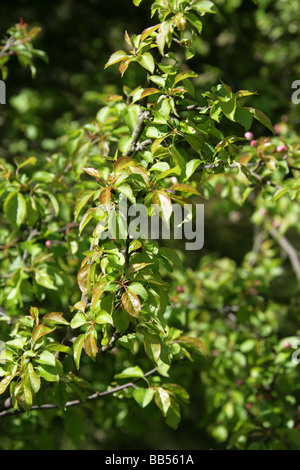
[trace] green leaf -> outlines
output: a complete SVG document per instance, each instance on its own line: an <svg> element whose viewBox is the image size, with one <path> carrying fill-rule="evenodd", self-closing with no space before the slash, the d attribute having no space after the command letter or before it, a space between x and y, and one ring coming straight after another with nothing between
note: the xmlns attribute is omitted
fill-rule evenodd
<svg viewBox="0 0 300 470"><path fill-rule="evenodd" d="M93 217L96 209L95 208L91 208L86 212L82 218L80 223L79 226L79 233L80 235L82 231L89 222Z"/></svg>
<svg viewBox="0 0 300 470"><path fill-rule="evenodd" d="M56 365L54 366L46 364L42 364L36 367L36 370L40 376L49 382L57 382L59 381L60 373L62 372L61 367L57 367L57 363L61 364L56 359Z"/></svg>
<svg viewBox="0 0 300 470"><path fill-rule="evenodd" d="M171 217L172 213L172 203L170 198L167 192L163 190L158 190L154 192L152 199L153 204L156 206L157 210L162 217L167 223Z"/></svg>
<svg viewBox="0 0 300 470"><path fill-rule="evenodd" d="M40 364L45 364L50 365L55 367L56 361L55 355L50 352L51 351L44 350L39 356L39 357L34 360Z"/></svg>
<svg viewBox="0 0 300 470"><path fill-rule="evenodd" d="M31 318L37 323L35 324L38 324L39 318L39 311L37 307L30 307L30 310L29 310Z"/></svg>
<svg viewBox="0 0 300 470"><path fill-rule="evenodd" d="M154 263L135 263L129 268L128 273L129 275L134 273L145 268L146 267Z"/></svg>
<svg viewBox="0 0 300 470"><path fill-rule="evenodd" d="M164 388L160 387L158 387L155 393L155 400L156 404L166 418L166 416L168 411L171 404L171 399L169 394Z"/></svg>
<svg viewBox="0 0 300 470"><path fill-rule="evenodd" d="M189 403L190 399L188 392L181 386L177 384L171 383L166 383L165 385L164 383L164 388L169 391L176 395L180 399L185 403Z"/></svg>
<svg viewBox="0 0 300 470"><path fill-rule="evenodd" d="M88 264L87 264L81 268L78 273L77 277L77 281L80 289L83 294L88 295L89 291L89 284L90 270L91 266Z"/></svg>
<svg viewBox="0 0 300 470"><path fill-rule="evenodd" d="M88 332L90 333L86 334L84 342L84 348L87 355L95 362L98 349L97 348L97 344L94 336L92 332Z"/></svg>
<svg viewBox="0 0 300 470"><path fill-rule="evenodd" d="M80 359L84 342L85 340L85 335L83 334L77 337L73 344L73 351L75 364L77 369L79 369L80 365Z"/></svg>
<svg viewBox="0 0 300 470"><path fill-rule="evenodd" d="M28 363L27 372L27 373L24 379L26 384L30 390L31 390L35 393L37 393L39 390L41 385L41 381L39 376L35 371L33 366L32 363Z"/></svg>
<svg viewBox="0 0 300 470"><path fill-rule="evenodd" d="M129 325L129 320L128 315L124 309L116 309L112 314L113 322L115 327L121 334L125 333Z"/></svg>
<svg viewBox="0 0 300 470"><path fill-rule="evenodd" d="M171 189L176 191L192 193L193 194L203 197L194 187L186 184L182 184L178 183L180 184L175 184L171 186Z"/></svg>
<svg viewBox="0 0 300 470"><path fill-rule="evenodd" d="M130 146L133 139L132 136L124 136L119 140L118 147L119 149L122 154L126 155L127 152Z"/></svg>
<svg viewBox="0 0 300 470"><path fill-rule="evenodd" d="M145 300L148 298L148 294L147 291L141 283L133 282L135 283L131 283L128 287L128 291L133 293L141 297Z"/></svg>
<svg viewBox="0 0 300 470"><path fill-rule="evenodd" d="M113 326L113 320L111 315L105 311L103 310L102 310L98 312L97 313L95 316L95 322L98 324L112 324Z"/></svg>
<svg viewBox="0 0 300 470"><path fill-rule="evenodd" d="M164 56L164 50L168 35L170 31L171 27L171 22L169 21L163 21L165 22L161 23L156 39L157 46L161 55Z"/></svg>
<svg viewBox="0 0 300 470"><path fill-rule="evenodd" d="M128 291L122 295L121 301L124 308L130 315L138 319L140 318L141 306L140 301L136 294Z"/></svg>
<svg viewBox="0 0 300 470"><path fill-rule="evenodd" d="M32 176L32 180L40 181L44 183L51 183L55 179L55 175L46 171L39 171L33 174L35 175Z"/></svg>
<svg viewBox="0 0 300 470"><path fill-rule="evenodd" d="M235 112L234 117L235 121L239 122L240 124L244 126L245 130L248 131L252 125L253 117L252 113L251 113L246 109L241 107L237 107Z"/></svg>
<svg viewBox="0 0 300 470"><path fill-rule="evenodd" d="M177 75L176 76L174 81L174 85L181 81L182 81L188 78L194 78L198 76L198 74L193 71L189 70L181 72Z"/></svg>
<svg viewBox="0 0 300 470"><path fill-rule="evenodd" d="M183 183L184 182L190 179L190 177L191 177L202 162L200 159L193 159L186 163L185 178L183 179Z"/></svg>
<svg viewBox="0 0 300 470"><path fill-rule="evenodd" d="M183 266L182 262L180 258L175 250L167 247L161 247L159 250L159 254L160 254L169 260L174 264L176 268L183 271Z"/></svg>
<svg viewBox="0 0 300 470"><path fill-rule="evenodd" d="M213 3L212 1L206 0L199 0L192 4L192 8L197 9L197 10L200 14L209 13L217 13L218 11L216 7Z"/></svg>
<svg viewBox="0 0 300 470"><path fill-rule="evenodd" d="M119 50L117 51L111 55L109 59L105 65L104 68L105 69L108 67L121 61L128 57L128 55L125 51L121 50Z"/></svg>
<svg viewBox="0 0 300 470"><path fill-rule="evenodd" d="M63 318L63 314L59 312L52 312L43 316L43 322L48 322L56 324L65 325L69 325L69 322Z"/></svg>
<svg viewBox="0 0 300 470"><path fill-rule="evenodd" d="M161 352L161 343L159 337L145 332L144 335L144 343L145 351L147 355L152 361L156 363L158 360L160 356Z"/></svg>
<svg viewBox="0 0 300 470"><path fill-rule="evenodd" d="M173 399L172 398L171 403L171 404L168 410L166 418L166 424L172 428L172 429L176 430L180 421L181 417L180 408L178 403Z"/></svg>
<svg viewBox="0 0 300 470"><path fill-rule="evenodd" d="M35 279L36 283L48 289L57 290L57 287L55 286L53 281L45 269L39 269L35 271Z"/></svg>
<svg viewBox="0 0 300 470"><path fill-rule="evenodd" d="M32 339L33 343L34 343L43 336L49 334L56 329L54 328L50 328L43 324L42 324L35 327L32 332Z"/></svg>
<svg viewBox="0 0 300 470"><path fill-rule="evenodd" d="M16 386L14 396L18 403L24 408L26 412L29 412L32 407L32 394L30 389L26 386L24 382L22 382Z"/></svg>
<svg viewBox="0 0 300 470"><path fill-rule="evenodd" d="M202 23L197 16L189 11L190 12L185 12L184 14L189 23L196 29L199 34L203 33L202 32Z"/></svg>
<svg viewBox="0 0 300 470"><path fill-rule="evenodd" d="M261 123L273 133L274 136L275 132L272 124L269 118L260 110L254 108L250 108L246 107L248 108L243 108L249 111L254 117L257 120Z"/></svg>
<svg viewBox="0 0 300 470"><path fill-rule="evenodd" d="M131 186L125 183L118 186L116 187L117 191L126 196L129 201L133 204L137 203L136 202Z"/></svg>
<svg viewBox="0 0 300 470"><path fill-rule="evenodd" d="M75 329L80 327L85 324L89 323L89 321L87 317L82 313L78 312L79 313L76 313L72 320L70 324L72 329Z"/></svg>
<svg viewBox="0 0 300 470"><path fill-rule="evenodd" d="M4 203L4 211L7 218L11 224L19 228L26 216L27 210L26 202L23 195L16 191L9 193Z"/></svg>
<svg viewBox="0 0 300 470"><path fill-rule="evenodd" d="M151 53L150 52L146 52L136 58L138 59L137 60L140 65L147 70L152 74L153 74L155 69L155 65L153 57Z"/></svg>
<svg viewBox="0 0 300 470"><path fill-rule="evenodd" d="M283 187L279 189L274 193L273 198L274 202L275 201L290 191L291 191L291 188L287 187Z"/></svg>
<svg viewBox="0 0 300 470"><path fill-rule="evenodd" d="M219 104L223 113L226 117L232 121L235 121L234 116L235 116L236 106L236 99L235 97L232 93L231 96L226 98L223 98L219 97Z"/></svg>
<svg viewBox="0 0 300 470"><path fill-rule="evenodd" d="M5 377L0 381L0 394L3 394L7 388L10 384L14 377L14 375L9 375Z"/></svg>
<svg viewBox="0 0 300 470"><path fill-rule="evenodd" d="M131 165L131 166L135 165L135 164L134 160L130 157L126 156L122 156L115 161L113 167L115 173L119 172L125 168Z"/></svg>
<svg viewBox="0 0 300 470"><path fill-rule="evenodd" d="M144 388L138 388L133 391L133 396L134 398L141 407L144 408L151 402L154 396L155 391L151 388L146 389Z"/></svg>
<svg viewBox="0 0 300 470"><path fill-rule="evenodd" d="M90 176L97 178L101 178L101 174L100 171L92 167L86 167L88 168L83 168L81 169Z"/></svg>
<svg viewBox="0 0 300 470"><path fill-rule="evenodd" d="M137 378L143 378L144 376L144 374L142 370L139 366L133 366L135 367L131 367L127 368L120 373L116 374L114 377L117 379Z"/></svg>
<svg viewBox="0 0 300 470"><path fill-rule="evenodd" d="M177 340L176 342L186 345L191 347L202 354L205 355L207 354L207 349L205 345L202 341L197 338L191 337L185 336L187 337L182 337Z"/></svg>
<svg viewBox="0 0 300 470"><path fill-rule="evenodd" d="M75 206L75 221L76 221L81 210L95 192L96 191L90 190L82 190L78 195L76 199Z"/></svg>
<svg viewBox="0 0 300 470"><path fill-rule="evenodd" d="M133 4L138 7L140 4L142 0L133 0Z"/></svg>

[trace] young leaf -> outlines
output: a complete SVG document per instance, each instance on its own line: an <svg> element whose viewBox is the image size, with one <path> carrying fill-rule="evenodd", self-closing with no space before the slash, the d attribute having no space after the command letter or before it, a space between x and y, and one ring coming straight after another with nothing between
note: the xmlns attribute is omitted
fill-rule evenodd
<svg viewBox="0 0 300 470"><path fill-rule="evenodd" d="M16 227L20 227L26 216L27 208L25 200L23 195L16 191L14 191L9 194L5 200L3 208L6 216L10 223Z"/></svg>
<svg viewBox="0 0 300 470"><path fill-rule="evenodd" d="M81 210L95 192L94 190L82 190L78 195L76 199L75 206L75 211L74 220L76 221Z"/></svg>
<svg viewBox="0 0 300 470"><path fill-rule="evenodd" d="M111 315L105 311L103 310L102 310L98 312L97 313L95 316L95 322L98 324L112 324L113 326L113 320Z"/></svg>
<svg viewBox="0 0 300 470"><path fill-rule="evenodd" d="M43 336L48 334L55 330L55 328L50 328L43 324L42 324L35 327L32 333L32 339L33 343L34 343Z"/></svg>
<svg viewBox="0 0 300 470"><path fill-rule="evenodd" d="M99 196L99 200L101 204L106 205L110 202L111 196L111 192L109 188L106 188L102 190Z"/></svg>
<svg viewBox="0 0 300 470"><path fill-rule="evenodd" d="M5 377L0 381L0 394L3 394L7 388L10 384L14 377L14 375L9 375Z"/></svg>
<svg viewBox="0 0 300 470"><path fill-rule="evenodd" d="M141 95L140 99L144 98L144 97L159 93L159 90L155 88L148 88L144 90Z"/></svg>
<svg viewBox="0 0 300 470"><path fill-rule="evenodd" d="M154 362L156 363L158 360L160 356L161 352L161 343L158 336L152 335L154 334L145 333L144 336L144 345L147 356Z"/></svg>
<svg viewBox="0 0 300 470"><path fill-rule="evenodd" d="M143 378L144 376L144 374L142 370L139 366L133 366L135 367L131 367L127 368L120 373L116 374L114 377L117 379L137 378Z"/></svg>
<svg viewBox="0 0 300 470"><path fill-rule="evenodd" d="M168 411L171 404L171 399L169 394L164 388L160 387L158 387L155 393L155 400L156 404L166 418L166 416Z"/></svg>
<svg viewBox="0 0 300 470"><path fill-rule="evenodd" d="M83 168L81 169L87 173L87 174L96 178L101 178L101 174L100 171L94 168Z"/></svg>
<svg viewBox="0 0 300 470"><path fill-rule="evenodd" d="M97 353L97 344L94 336L92 332L89 332L86 336L84 342L84 348L87 355L95 362Z"/></svg>
<svg viewBox="0 0 300 470"><path fill-rule="evenodd" d="M111 55L109 59L105 65L104 68L105 69L110 66L123 60L128 57L127 53L126 52L122 50L119 50L117 51Z"/></svg>
<svg viewBox="0 0 300 470"><path fill-rule="evenodd" d="M73 318L70 324L72 329L75 329L80 327L85 324L89 323L88 319L83 313L79 312L73 317Z"/></svg>
<svg viewBox="0 0 300 470"><path fill-rule="evenodd" d="M81 335L79 335L74 342L73 347L73 351L75 364L77 369L79 369L80 365L80 359L84 342L85 340L85 335L83 334Z"/></svg>
<svg viewBox="0 0 300 470"><path fill-rule="evenodd" d="M28 364L27 373L25 379L26 385L35 393L37 393L39 390L41 385L41 381L39 376L34 369L34 368L31 362L29 363Z"/></svg>
<svg viewBox="0 0 300 470"><path fill-rule="evenodd" d="M198 74L190 70L188 70L180 73L176 76L174 81L174 85L181 81L186 79L189 78L193 78L198 76Z"/></svg>
<svg viewBox="0 0 300 470"><path fill-rule="evenodd" d="M152 33L153 32L157 30L160 26L160 24L158 24L147 28L142 32L141 37L141 42L142 42L149 37Z"/></svg>
<svg viewBox="0 0 300 470"><path fill-rule="evenodd" d="M194 187L186 184L175 184L171 186L171 189L174 190L182 192L186 192L190 193L203 197Z"/></svg>
<svg viewBox="0 0 300 470"><path fill-rule="evenodd" d="M130 315L138 319L140 318L141 306L140 301L136 294L128 291L122 295L121 301L124 308Z"/></svg>
<svg viewBox="0 0 300 470"><path fill-rule="evenodd" d="M161 55L164 56L164 50L168 35L170 31L171 27L171 22L169 21L164 21L160 26L156 39L157 46Z"/></svg>
<svg viewBox="0 0 300 470"><path fill-rule="evenodd" d="M77 281L80 289L82 293L84 293L86 296L89 292L89 286L90 270L90 266L91 265L87 264L80 269L77 276Z"/></svg>
<svg viewBox="0 0 300 470"><path fill-rule="evenodd" d="M147 70L152 74L153 74L155 69L155 65L153 57L151 53L149 52L145 52L137 57L137 60L140 65Z"/></svg>
<svg viewBox="0 0 300 470"><path fill-rule="evenodd" d="M52 312L48 314L47 314L43 317L43 321L47 323L47 322L64 325L69 325L69 322L63 318L63 314L58 312Z"/></svg>
<svg viewBox="0 0 300 470"><path fill-rule="evenodd" d="M156 207L159 213L165 221L169 221L170 218L172 214L172 203L166 191L162 190L158 190L154 192L152 199L153 203Z"/></svg>
<svg viewBox="0 0 300 470"><path fill-rule="evenodd" d="M133 392L133 397L142 408L145 408L152 400L155 392L154 389L150 388L146 389L141 387L136 389Z"/></svg>
<svg viewBox="0 0 300 470"><path fill-rule="evenodd" d="M272 124L269 118L260 110L253 108L248 108L248 107L244 109L247 109L254 117L254 118L260 122L273 133L274 136L275 132Z"/></svg>
<svg viewBox="0 0 300 470"><path fill-rule="evenodd" d="M116 172L116 173L120 171L128 166L132 165L136 165L135 164L134 160L131 157L123 156L116 160L113 166L114 172Z"/></svg>
<svg viewBox="0 0 300 470"><path fill-rule="evenodd" d="M54 354L53 355L50 351L44 350L39 356L39 357L35 359L37 363L44 364L50 365L55 367L56 361Z"/></svg>

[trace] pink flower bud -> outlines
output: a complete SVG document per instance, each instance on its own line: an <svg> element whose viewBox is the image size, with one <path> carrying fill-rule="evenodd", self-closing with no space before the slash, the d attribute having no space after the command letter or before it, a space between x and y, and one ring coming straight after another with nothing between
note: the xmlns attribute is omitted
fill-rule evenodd
<svg viewBox="0 0 300 470"><path fill-rule="evenodd" d="M285 341L283 345L283 346L285 349L289 349L291 346L291 345L289 341Z"/></svg>
<svg viewBox="0 0 300 470"><path fill-rule="evenodd" d="M278 151L276 152L286 152L288 150L286 146L284 145L278 145L276 150Z"/></svg>
<svg viewBox="0 0 300 470"><path fill-rule="evenodd" d="M274 126L274 130L277 135L280 134L280 124L275 124Z"/></svg>
<svg viewBox="0 0 300 470"><path fill-rule="evenodd" d="M247 403L246 405L246 409L249 410L252 408L252 404L251 403Z"/></svg>
<svg viewBox="0 0 300 470"><path fill-rule="evenodd" d="M246 132L244 135L244 136L246 139L251 141L252 139L253 141L253 133L251 132Z"/></svg>
<svg viewBox="0 0 300 470"><path fill-rule="evenodd" d="M238 386L241 386L243 383L243 379L239 378L235 380L237 381L234 383Z"/></svg>
<svg viewBox="0 0 300 470"><path fill-rule="evenodd" d="M52 241L51 240L47 240L45 243L45 245L47 248L51 248L52 245Z"/></svg>
<svg viewBox="0 0 300 470"><path fill-rule="evenodd" d="M251 140L250 145L251 147L255 147L257 145L257 141L255 140Z"/></svg>
<svg viewBox="0 0 300 470"><path fill-rule="evenodd" d="M182 286L178 286L176 290L177 290L177 293L183 293L184 292L184 288Z"/></svg>
<svg viewBox="0 0 300 470"><path fill-rule="evenodd" d="M277 220L273 220L272 224L274 228L278 228L280 226L280 222Z"/></svg>

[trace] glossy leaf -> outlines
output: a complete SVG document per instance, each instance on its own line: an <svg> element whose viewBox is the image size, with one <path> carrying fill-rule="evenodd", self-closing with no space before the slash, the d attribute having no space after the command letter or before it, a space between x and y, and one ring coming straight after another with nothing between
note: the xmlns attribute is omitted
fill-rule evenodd
<svg viewBox="0 0 300 470"><path fill-rule="evenodd" d="M19 228L26 216L27 208L25 200L23 195L16 191L14 191L9 194L5 200L4 205L4 211L7 218L11 224Z"/></svg>
<svg viewBox="0 0 300 470"><path fill-rule="evenodd" d="M137 295L132 292L127 291L123 294L121 299L124 309L132 316L138 319L140 318L141 306L140 301Z"/></svg>
<svg viewBox="0 0 300 470"><path fill-rule="evenodd" d="M155 391L151 388L146 389L144 388L138 388L133 391L133 396L134 398L141 407L144 408L151 402L154 396Z"/></svg>

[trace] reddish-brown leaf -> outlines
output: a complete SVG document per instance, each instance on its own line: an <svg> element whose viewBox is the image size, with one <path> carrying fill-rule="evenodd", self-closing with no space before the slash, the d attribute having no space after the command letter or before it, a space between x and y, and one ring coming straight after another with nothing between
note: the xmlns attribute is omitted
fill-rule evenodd
<svg viewBox="0 0 300 470"><path fill-rule="evenodd" d="M140 301L137 295L131 292L128 291L123 294L121 301L124 308L130 315L134 317L139 319L140 318L141 306Z"/></svg>

